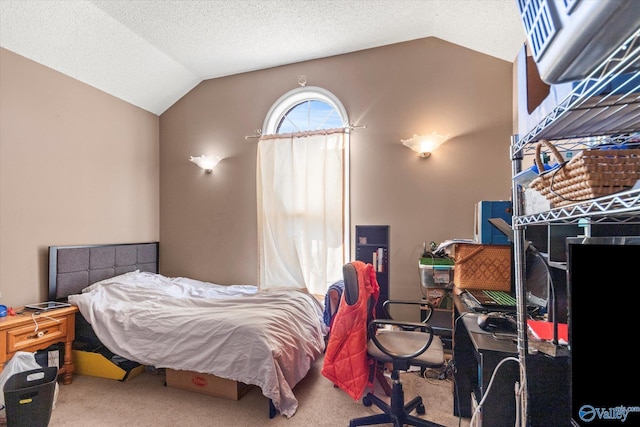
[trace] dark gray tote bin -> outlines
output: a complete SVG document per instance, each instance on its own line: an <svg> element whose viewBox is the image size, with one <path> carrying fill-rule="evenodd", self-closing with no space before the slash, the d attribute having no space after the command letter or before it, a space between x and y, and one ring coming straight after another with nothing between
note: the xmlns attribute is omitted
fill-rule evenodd
<svg viewBox="0 0 640 427"><path fill-rule="evenodd" d="M7 427L44 427L48 426L51 416L58 370L58 367L46 367L17 373L11 376L6 382L3 389L5 400Z"/></svg>

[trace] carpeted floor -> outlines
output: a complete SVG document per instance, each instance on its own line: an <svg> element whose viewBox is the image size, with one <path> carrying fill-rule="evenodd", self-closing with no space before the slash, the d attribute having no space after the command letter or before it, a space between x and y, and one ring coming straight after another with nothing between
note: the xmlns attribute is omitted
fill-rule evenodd
<svg viewBox="0 0 640 427"><path fill-rule="evenodd" d="M236 427L279 426L297 427L316 426L323 427L348 426L350 419L379 412L375 407L364 407L361 401L355 401L320 374L322 359L315 362L307 377L296 386L294 392L299 402L297 413L289 419L278 414L271 420L268 415L268 401L255 386L239 400L234 401L164 386L164 374L145 372L125 382L87 376L76 375L71 385L60 385L56 404L51 417L50 427L125 426L148 427L171 426L232 426ZM452 384L449 380L425 379L417 373L404 373L402 377L407 401L417 393L422 394L426 408L425 418L439 423L447 427L469 427L469 420L453 417ZM377 387L376 394L383 395Z"/></svg>

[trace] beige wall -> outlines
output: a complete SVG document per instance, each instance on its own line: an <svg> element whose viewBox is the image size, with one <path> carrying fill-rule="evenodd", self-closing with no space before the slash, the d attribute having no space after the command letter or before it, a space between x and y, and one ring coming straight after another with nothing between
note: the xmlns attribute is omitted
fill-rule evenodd
<svg viewBox="0 0 640 427"><path fill-rule="evenodd" d="M417 261L424 242L473 237L473 204L480 200L497 200L510 198L510 164L508 150L512 126L512 64L433 38L428 38L364 51L202 82L159 118L120 100L10 52L0 48L0 303L12 306L46 299L47 273L46 249L50 245L110 243L161 240L161 272L167 275L184 275L220 283L257 283L255 171L256 139L244 139L261 127L268 109L281 95L298 86L298 75L305 74L309 86L320 86L332 92L342 101L353 124L367 126L352 133L351 158L352 228L357 224L387 224L391 226L391 297L419 296ZM421 159L399 142L414 134L436 131L450 134L452 138L428 159ZM218 154L225 158L209 176L188 161L189 155Z"/></svg>
<svg viewBox="0 0 640 427"><path fill-rule="evenodd" d="M4 49L0 50L0 303L9 306L19 306L26 303L47 300L47 247L53 245L94 244L120 242L153 241L159 239L159 117Z"/></svg>
<svg viewBox="0 0 640 427"><path fill-rule="evenodd" d="M474 204L480 200L505 200L511 198L509 145L512 129L512 64L433 38L427 38L369 50L206 81L195 88L160 117L160 209L161 271L168 275L185 275L224 284L257 282L255 166L257 140L244 138L261 127L269 108L281 95L298 86L298 75L306 75L307 85L321 87L334 93L344 104L352 124L367 126L352 133L351 150L352 233L356 224L387 224L391 226L390 259L391 298L419 297L417 260L422 251L422 243L453 238L473 238ZM450 134L452 138L428 159L422 159L399 142L417 133L429 133L434 131ZM189 155L221 155L224 159L210 176L188 161Z"/></svg>

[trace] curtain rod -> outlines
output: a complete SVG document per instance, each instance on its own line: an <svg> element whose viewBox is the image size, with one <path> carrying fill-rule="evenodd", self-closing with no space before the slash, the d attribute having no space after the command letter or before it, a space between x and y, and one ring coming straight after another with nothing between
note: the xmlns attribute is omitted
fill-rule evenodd
<svg viewBox="0 0 640 427"><path fill-rule="evenodd" d="M263 135L261 129L256 129L255 132L257 132L253 135L249 135L245 136L245 140L259 138ZM346 129L353 130L368 127L365 125L348 125L350 126L343 128Z"/></svg>

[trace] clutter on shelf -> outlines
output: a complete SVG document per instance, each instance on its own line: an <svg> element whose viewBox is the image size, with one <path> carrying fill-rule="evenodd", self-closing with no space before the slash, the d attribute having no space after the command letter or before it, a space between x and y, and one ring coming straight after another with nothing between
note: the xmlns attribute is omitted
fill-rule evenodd
<svg viewBox="0 0 640 427"><path fill-rule="evenodd" d="M531 182L530 187L538 191L557 207L592 199L631 189L640 178L640 149L617 146L583 150L567 162L558 149L550 142L543 139L538 142L536 148L535 162L538 170L546 170L541 158L541 152L543 147L550 151L557 162L556 166L540 174Z"/></svg>

